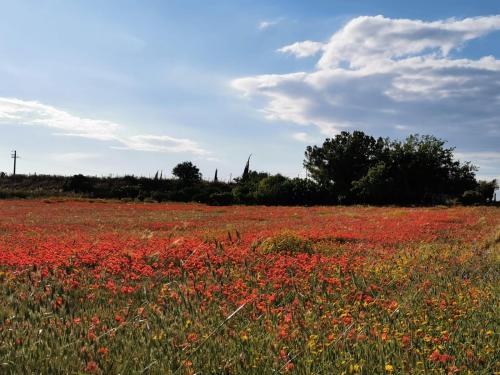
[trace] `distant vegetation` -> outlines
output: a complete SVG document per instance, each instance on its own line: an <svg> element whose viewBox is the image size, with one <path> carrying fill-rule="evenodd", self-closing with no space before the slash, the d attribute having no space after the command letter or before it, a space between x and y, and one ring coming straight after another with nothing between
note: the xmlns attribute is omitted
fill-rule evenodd
<svg viewBox="0 0 500 375"><path fill-rule="evenodd" d="M0 198L26 198L52 196L64 196L147 201L153 202L174 201L186 202L193 201L215 205L244 204L289 205L344 204L447 204L452 203L481 204L494 202L495 189L499 187L496 181L477 181L475 177L476 167L469 163L461 163L454 159L453 148L446 148L444 141L432 136L411 135L404 142L381 138L376 139L360 131L344 132L326 141L320 146L310 146L306 148L304 164L309 178L288 178L280 174L272 175L251 170L249 157L246 163L241 176L228 182L219 181L216 170L212 181L203 179L198 167L188 161L178 164L172 171L174 178L166 179L158 173L152 178L131 176L117 177L95 177L78 174L71 177L40 175L19 175L11 176L0 172Z"/></svg>

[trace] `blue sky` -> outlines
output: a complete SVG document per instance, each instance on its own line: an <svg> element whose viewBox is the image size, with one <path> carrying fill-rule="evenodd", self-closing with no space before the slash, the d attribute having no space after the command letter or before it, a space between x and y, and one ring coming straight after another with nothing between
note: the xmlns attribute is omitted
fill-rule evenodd
<svg viewBox="0 0 500 375"><path fill-rule="evenodd" d="M440 0L415 2L346 0L342 1L112 1L0 0L0 153L0 171L12 171L11 149L20 153L19 173L80 173L96 175L123 174L153 175L159 169L168 174L179 161L192 160L208 179L217 167L224 178L241 173L248 154L253 153L252 169L303 176L302 162L305 146L318 143L339 131L361 129L375 136L403 137L410 133L435 134L457 147L457 156L480 166L480 178L500 177L500 1Z"/></svg>

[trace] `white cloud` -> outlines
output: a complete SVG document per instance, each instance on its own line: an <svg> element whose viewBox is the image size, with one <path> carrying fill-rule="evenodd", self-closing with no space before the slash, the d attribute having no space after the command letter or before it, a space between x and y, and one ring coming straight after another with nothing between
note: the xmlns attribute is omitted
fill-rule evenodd
<svg viewBox="0 0 500 375"><path fill-rule="evenodd" d="M398 130L410 129L414 132L450 135L454 138L483 140L487 144L493 144L492 137L500 137L500 61L490 55L479 59L452 58L449 53L470 40L500 29L500 16L477 17L460 20L453 19L431 22L415 20L392 19L377 16L355 18L332 36L329 41L321 46L322 53L314 70L284 74L269 74L238 78L232 81L232 86L250 98L255 97L264 99L264 105L260 109L268 119L318 127L323 134L331 135L341 130L358 128L374 134L391 134ZM297 55L308 53L300 50L302 42L281 48L281 52L293 52Z"/></svg>
<svg viewBox="0 0 500 375"><path fill-rule="evenodd" d="M0 125L37 126L45 127L57 130L54 134L59 135L80 137L104 141L111 141L122 145L117 148L141 151L173 153L182 152L191 153L197 155L207 155L210 153L205 150L194 141L187 139L173 137L165 135L137 135L129 136L124 134L126 130L122 125L110 121L78 117L57 108L34 101L26 101L14 98L6 98L0 97Z"/></svg>
<svg viewBox="0 0 500 375"><path fill-rule="evenodd" d="M283 21L283 19L282 17L271 20L263 20L259 22L258 27L259 30L265 30L278 24L282 21Z"/></svg>
<svg viewBox="0 0 500 375"><path fill-rule="evenodd" d="M102 140L110 140L115 139L115 135L120 125L108 121L87 119L71 115L54 107L42 104L35 101L25 101L14 98L0 98L0 123L39 126L44 126L62 131L66 134L91 138Z"/></svg>
<svg viewBox="0 0 500 375"><path fill-rule="evenodd" d="M298 42L288 45L278 49L277 51L283 53L288 53L294 55L299 58L307 57L312 56L319 52L323 48L323 43L306 40L307 41Z"/></svg>
<svg viewBox="0 0 500 375"><path fill-rule="evenodd" d="M381 16L369 17L359 17L352 20L330 38L329 42L324 46L325 52L317 64L322 69L338 67L341 62L346 61L353 67L363 67L376 61L391 60L418 55L436 49L442 56L446 56L451 50L460 46L465 42L477 38L490 32L500 29L500 14L495 16L468 18L461 20L451 19L432 22L426 22L418 20L400 19L392 19Z"/></svg>
<svg viewBox="0 0 500 375"><path fill-rule="evenodd" d="M128 149L151 152L162 152L171 153L186 152L198 155L207 155L208 152L200 148L196 142L188 139L181 139L163 135L164 136L152 135L138 135L125 138L121 138L121 141Z"/></svg>

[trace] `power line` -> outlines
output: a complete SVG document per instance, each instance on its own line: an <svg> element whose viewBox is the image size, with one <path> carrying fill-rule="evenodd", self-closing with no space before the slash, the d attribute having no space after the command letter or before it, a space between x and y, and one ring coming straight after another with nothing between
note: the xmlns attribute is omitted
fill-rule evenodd
<svg viewBox="0 0 500 375"><path fill-rule="evenodd" d="M14 159L13 170L13 175L16 175L16 171L17 159L21 158L20 157L17 153L17 152L18 151L14 150L11 155L11 158Z"/></svg>

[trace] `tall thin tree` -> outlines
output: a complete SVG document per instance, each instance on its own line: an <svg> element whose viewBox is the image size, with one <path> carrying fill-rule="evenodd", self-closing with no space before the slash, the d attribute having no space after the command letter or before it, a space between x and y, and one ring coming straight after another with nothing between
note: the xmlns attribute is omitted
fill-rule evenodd
<svg viewBox="0 0 500 375"><path fill-rule="evenodd" d="M251 153L248 158L241 178L242 181L246 181L248 179L250 171L250 159L252 155Z"/></svg>

